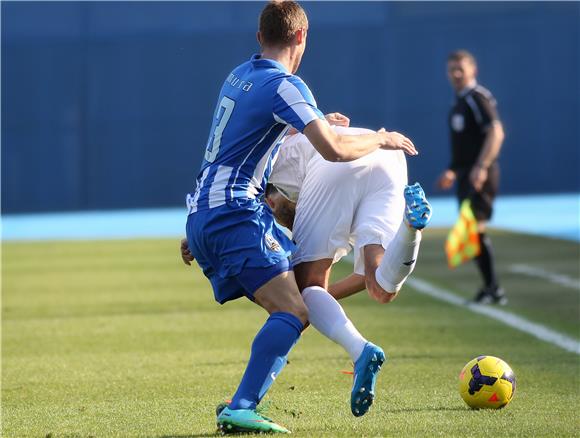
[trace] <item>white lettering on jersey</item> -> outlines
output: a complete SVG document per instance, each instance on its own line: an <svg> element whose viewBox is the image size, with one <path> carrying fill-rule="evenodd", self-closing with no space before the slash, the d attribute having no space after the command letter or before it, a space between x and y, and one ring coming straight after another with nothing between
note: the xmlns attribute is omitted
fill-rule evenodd
<svg viewBox="0 0 580 438"><path fill-rule="evenodd" d="M230 74L226 80L227 83L236 88L241 89L246 92L250 91L250 90L253 85L253 83L248 81L243 80L236 76L232 73L230 73Z"/></svg>

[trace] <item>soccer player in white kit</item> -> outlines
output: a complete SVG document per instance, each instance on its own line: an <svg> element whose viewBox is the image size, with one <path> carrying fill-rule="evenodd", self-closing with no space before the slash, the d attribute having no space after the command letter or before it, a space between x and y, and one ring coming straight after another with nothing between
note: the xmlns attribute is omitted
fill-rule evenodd
<svg viewBox="0 0 580 438"><path fill-rule="evenodd" d="M407 176L406 160L403 152L382 150L374 152L360 159L343 163L326 163L301 133L288 137L274 164L270 180L276 191L271 186L267 192L266 199L279 222L292 230L294 240L298 247L292 258L293 266L323 260L330 260L329 266L338 261L354 247L355 278L344 280L333 286L333 295L342 298L364 289L365 283L372 297L379 302L389 302L393 300L415 265L421 237L421 230L430 219L431 209L417 185L406 190ZM334 126L335 130L343 135L358 135L374 132L366 129ZM387 259L372 270L365 269L365 263L371 265L377 251L386 254ZM414 197L410 195L419 190L419 194ZM402 251L401 247L406 247L410 251ZM417 205L407 205L409 201ZM406 260L399 263L401 257Z"/></svg>
<svg viewBox="0 0 580 438"><path fill-rule="evenodd" d="M274 165L266 195L266 200L280 223L292 230L294 240L298 248L292 259L297 282L309 311L309 321L319 331L345 348L355 365L355 377L365 378L366 369L357 370L357 361L372 344L359 333L336 300L367 288L371 297L382 303L390 302L396 297L405 280L414 268L418 254L422 228L429 222L431 209L419 184L407 186L407 169L404 154L399 151L377 151L357 160L346 163L326 163L301 133L287 138ZM354 247L355 268L352 275L332 286L329 293L328 283L331 266L349 252ZM372 403L377 370L374 370L367 394L351 396L351 410L355 416L364 415ZM359 135L374 131L358 128L334 127L342 135ZM378 358L379 370L384 358Z"/></svg>

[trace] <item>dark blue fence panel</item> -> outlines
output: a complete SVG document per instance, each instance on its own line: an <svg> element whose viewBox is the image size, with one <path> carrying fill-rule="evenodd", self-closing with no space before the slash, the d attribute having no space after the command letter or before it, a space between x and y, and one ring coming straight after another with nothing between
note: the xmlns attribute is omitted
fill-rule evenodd
<svg viewBox="0 0 580 438"><path fill-rule="evenodd" d="M247 59L257 48L255 34L261 2L2 2L2 207L4 212L176 206L193 186L220 84L231 68ZM580 190L578 177L580 145L580 4L551 2L353 3L304 3L310 18L308 49L299 73L310 85L323 112L344 111L357 126L403 130L420 148L420 156L409 160L410 178L430 187L449 159L446 118L453 96L445 76L445 58L451 50L461 47L473 51L480 63L480 81L496 95L507 136L501 160L503 165L502 189L503 193L538 193Z"/></svg>

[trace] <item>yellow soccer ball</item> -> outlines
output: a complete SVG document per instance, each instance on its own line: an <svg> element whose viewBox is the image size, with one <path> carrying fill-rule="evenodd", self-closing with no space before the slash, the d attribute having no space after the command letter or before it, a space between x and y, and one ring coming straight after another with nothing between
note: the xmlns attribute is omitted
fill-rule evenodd
<svg viewBox="0 0 580 438"><path fill-rule="evenodd" d="M497 409L505 407L512 399L516 389L516 377L510 366L505 362L497 357L489 356L480 356L466 363L459 375L459 390L460 394L464 400L471 408L478 409L488 408L489 409Z"/></svg>

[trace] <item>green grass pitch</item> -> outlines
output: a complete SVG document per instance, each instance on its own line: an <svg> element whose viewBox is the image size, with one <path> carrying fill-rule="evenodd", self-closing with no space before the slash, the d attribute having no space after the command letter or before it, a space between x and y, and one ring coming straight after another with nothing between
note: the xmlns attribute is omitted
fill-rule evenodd
<svg viewBox="0 0 580 438"><path fill-rule="evenodd" d="M180 262L177 239L88 242L3 243L2 270L2 437L175 437L214 436L215 432L214 405L232 394L243 372L252 338L267 316L257 306L242 300L222 306L215 304L208 284L197 267L190 269ZM380 306L363 293L342 302L348 314L364 335L384 348L389 358L379 377L376 403L366 416L354 419L348 406L351 377L339 371L352 369L345 352L309 327L289 357L290 362L268 395L269 415L301 437L419 437L578 436L580 425L580 357L484 317L424 296L407 286L392 304ZM510 264L526 264L578 279L579 245L575 243L496 231L492 233L501 277L511 300L506 310L579 339L579 292L544 280L510 272ZM500 411L471 411L457 393L457 376L465 362L480 354L496 355L510 363L517 376L517 392L511 404ZM415 276L461 295L472 296L479 283L475 269L469 264L451 273L446 267L442 250L444 231L431 229L425 236ZM341 264L335 268L336 275L345 275L351 267Z"/></svg>

